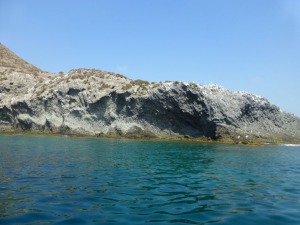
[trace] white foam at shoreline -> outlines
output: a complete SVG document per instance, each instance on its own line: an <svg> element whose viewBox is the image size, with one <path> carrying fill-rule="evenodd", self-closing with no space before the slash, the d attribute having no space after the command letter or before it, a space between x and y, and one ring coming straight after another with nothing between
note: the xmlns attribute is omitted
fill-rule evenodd
<svg viewBox="0 0 300 225"><path fill-rule="evenodd" d="M295 147L300 147L300 144L283 144L282 146Z"/></svg>

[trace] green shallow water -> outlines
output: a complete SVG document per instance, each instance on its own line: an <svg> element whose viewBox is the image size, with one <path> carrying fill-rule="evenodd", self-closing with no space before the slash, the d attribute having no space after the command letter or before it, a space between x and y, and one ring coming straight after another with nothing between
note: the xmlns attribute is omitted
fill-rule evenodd
<svg viewBox="0 0 300 225"><path fill-rule="evenodd" d="M0 224L228 224L232 225L237 224L300 224L300 146L266 146L258 147L183 143L171 142L112 140L85 138L67 138L57 137L0 135Z"/></svg>

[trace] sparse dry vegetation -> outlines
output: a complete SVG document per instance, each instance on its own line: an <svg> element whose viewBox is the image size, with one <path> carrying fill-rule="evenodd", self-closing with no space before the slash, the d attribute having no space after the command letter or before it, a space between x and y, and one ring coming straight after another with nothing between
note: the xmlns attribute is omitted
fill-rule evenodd
<svg viewBox="0 0 300 225"><path fill-rule="evenodd" d="M115 74L116 77L121 78L125 78L126 80L126 77L120 74Z"/></svg>
<svg viewBox="0 0 300 225"><path fill-rule="evenodd" d="M107 84L105 84L105 83L101 85L101 89L109 89L111 86Z"/></svg>
<svg viewBox="0 0 300 225"><path fill-rule="evenodd" d="M38 72L42 72L43 71L25 61L16 55L4 46L5 45L0 44L0 54L1 58L0 62L0 66L10 68L14 70L14 71L18 71L17 70L21 72L33 74Z"/></svg>
<svg viewBox="0 0 300 225"><path fill-rule="evenodd" d="M132 88L132 84L129 83L127 84L121 88L123 89L121 90L128 90Z"/></svg>
<svg viewBox="0 0 300 225"><path fill-rule="evenodd" d="M83 80L85 77L80 74L75 74L70 76L72 77L70 78L74 79L78 79Z"/></svg>
<svg viewBox="0 0 300 225"><path fill-rule="evenodd" d="M194 88L197 87L197 84L193 82L190 82L189 85Z"/></svg>
<svg viewBox="0 0 300 225"><path fill-rule="evenodd" d="M132 86L133 85L144 86L151 84L147 81L141 80L135 80L131 81Z"/></svg>
<svg viewBox="0 0 300 225"><path fill-rule="evenodd" d="M42 86L41 89L36 92L36 96L40 96L41 94L45 92L46 88L45 86Z"/></svg>
<svg viewBox="0 0 300 225"><path fill-rule="evenodd" d="M152 87L152 88L156 88L160 86L160 84L159 83L155 83Z"/></svg>

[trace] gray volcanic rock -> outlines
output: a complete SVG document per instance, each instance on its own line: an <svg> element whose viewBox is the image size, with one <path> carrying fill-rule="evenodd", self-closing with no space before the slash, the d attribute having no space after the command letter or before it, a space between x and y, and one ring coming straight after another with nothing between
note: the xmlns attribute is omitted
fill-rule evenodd
<svg viewBox="0 0 300 225"><path fill-rule="evenodd" d="M27 63L12 53L2 45L0 47L0 131L24 131L69 134L78 134L115 137L142 138L187 138L203 140L216 140L230 142L243 142L300 143L300 119L292 114L282 112L278 107L271 104L264 98L243 92L233 92L217 85L201 85L193 83L169 82L152 83L140 80L131 80L121 75L93 69L80 69L72 70L67 73L49 74Z"/></svg>

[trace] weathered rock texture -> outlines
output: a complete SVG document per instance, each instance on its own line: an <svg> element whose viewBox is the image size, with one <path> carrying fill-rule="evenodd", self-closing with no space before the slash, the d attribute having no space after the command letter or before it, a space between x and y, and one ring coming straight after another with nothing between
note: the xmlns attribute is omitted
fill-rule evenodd
<svg viewBox="0 0 300 225"><path fill-rule="evenodd" d="M25 131L68 134L77 134L134 138L138 137L161 138L190 138L202 140L243 141L248 136L247 142L300 143L300 119L288 113L282 112L278 107L271 104L264 98L243 92L234 92L215 85L201 85L193 83L171 82L150 83L142 80L131 80L121 75L93 69L78 69L72 70L67 73L51 74L34 67L15 55L4 46L0 44L0 131Z"/></svg>

